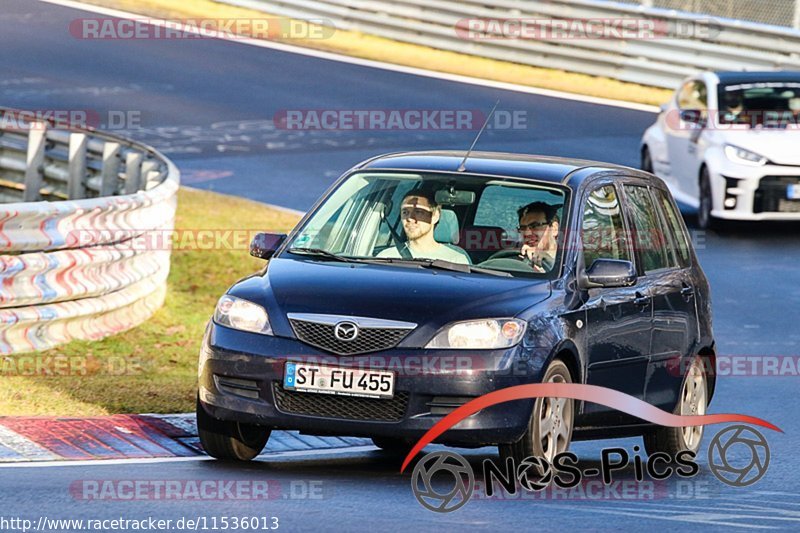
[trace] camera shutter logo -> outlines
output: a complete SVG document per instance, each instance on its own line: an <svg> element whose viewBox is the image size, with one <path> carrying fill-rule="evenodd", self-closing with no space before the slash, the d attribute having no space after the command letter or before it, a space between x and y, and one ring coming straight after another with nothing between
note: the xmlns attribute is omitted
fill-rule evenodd
<svg viewBox="0 0 800 533"><path fill-rule="evenodd" d="M551 464L541 457L529 457L520 462L517 468L516 474L519 482L522 487L529 491L539 491L543 490L549 486L553 479L553 470Z"/></svg>
<svg viewBox="0 0 800 533"><path fill-rule="evenodd" d="M347 342L355 340L359 333L359 329L356 323L348 321L343 321L336 324L334 328L334 334L335 338L341 341Z"/></svg>
<svg viewBox="0 0 800 533"><path fill-rule="evenodd" d="M736 487L744 487L754 484L764 476L768 470L770 459L770 451L766 438L759 432L749 426L741 425L733 425L716 434L709 446L708 453L709 467L714 475L725 484ZM736 460L741 458L745 460Z"/></svg>
<svg viewBox="0 0 800 533"><path fill-rule="evenodd" d="M445 451L429 453L417 463L413 470L411 478L412 489L416 498L423 507L434 512L445 513L454 511L465 505L471 497L474 490L475 478L472 468L465 458L453 452ZM433 485L433 478L438 473L445 473L449 478L446 484L449 488L443 493L437 492Z"/></svg>

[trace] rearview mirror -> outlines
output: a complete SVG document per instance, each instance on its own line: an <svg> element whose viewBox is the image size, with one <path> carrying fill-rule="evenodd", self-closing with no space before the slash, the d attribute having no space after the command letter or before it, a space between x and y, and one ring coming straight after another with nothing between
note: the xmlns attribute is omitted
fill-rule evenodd
<svg viewBox="0 0 800 533"><path fill-rule="evenodd" d="M440 205L472 205L475 201L475 192L464 190L445 189L436 191L435 198L436 203Z"/></svg>
<svg viewBox="0 0 800 533"><path fill-rule="evenodd" d="M271 258L287 237L287 234L257 233L250 244L250 255L254 257L267 260Z"/></svg>
<svg viewBox="0 0 800 533"><path fill-rule="evenodd" d="M624 287L632 286L636 283L637 277L633 263L629 261L609 259L596 259L586 272L584 284L586 288L601 288Z"/></svg>

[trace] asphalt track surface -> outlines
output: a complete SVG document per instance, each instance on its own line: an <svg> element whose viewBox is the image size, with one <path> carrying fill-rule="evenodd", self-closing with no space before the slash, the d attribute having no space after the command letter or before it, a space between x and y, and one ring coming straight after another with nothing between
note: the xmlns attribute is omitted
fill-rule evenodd
<svg viewBox="0 0 800 533"><path fill-rule="evenodd" d="M182 168L186 184L302 210L307 208L343 170L372 155L396 150L467 148L475 132L298 132L275 129L271 119L278 111L290 109L488 109L500 98L500 109L527 111L529 127L523 130L488 131L479 148L589 158L636 166L638 139L654 116L645 112L489 88L371 68L218 40L87 41L75 39L66 31L72 19L97 15L38 2L2 0L0 43L0 104L31 109L123 110L139 113L142 127L124 132L162 149ZM721 376L711 411L756 415L784 428L784 435L764 430L770 444L772 460L767 475L753 487L734 489L721 484L705 467L705 453L700 456L702 471L688 486L673 480L658 489L656 498L578 498L531 501L476 500L446 516L423 509L411 495L409 474L399 475L399 462L369 448L316 455L290 454L239 467L208 461L11 468L0 468L0 516L65 518L277 516L284 530L410 530L538 528L642 529L652 527L770 528L797 529L800 524L800 461L795 452L800 446L797 400L797 368L785 376ZM695 234L700 260L712 283L716 337L720 354L731 356L798 355L800 340L796 314L800 306L800 247L796 225L738 227L725 234ZM195 502L154 499L130 501L86 501L69 490L76 481L89 479L234 480L241 483L266 478L283 487L273 501L230 500ZM596 466L602 447L621 444L630 452L639 439L575 443L583 467ZM323 489L312 498L290 492L305 481ZM495 452L490 449L463 451L475 465ZM711 427L704 443L719 429Z"/></svg>

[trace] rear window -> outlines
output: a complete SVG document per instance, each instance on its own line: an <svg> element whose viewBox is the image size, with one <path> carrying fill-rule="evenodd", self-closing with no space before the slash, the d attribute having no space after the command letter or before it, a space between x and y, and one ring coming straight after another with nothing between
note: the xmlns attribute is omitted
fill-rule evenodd
<svg viewBox="0 0 800 533"><path fill-rule="evenodd" d="M658 189L654 189L655 196L662 208L670 230L671 244L676 255L682 267L687 267L690 263L689 241L686 232L672 201L666 192Z"/></svg>
<svg viewBox="0 0 800 533"><path fill-rule="evenodd" d="M624 186L630 209L630 217L633 223L634 243L642 259L645 273L678 266L668 248L668 240L659 222L657 211L647 187L628 185Z"/></svg>

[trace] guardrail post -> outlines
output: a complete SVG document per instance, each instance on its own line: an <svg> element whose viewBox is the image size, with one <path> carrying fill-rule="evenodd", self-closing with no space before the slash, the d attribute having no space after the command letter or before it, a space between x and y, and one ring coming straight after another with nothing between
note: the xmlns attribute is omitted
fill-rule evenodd
<svg viewBox="0 0 800 533"><path fill-rule="evenodd" d="M116 194L119 169L119 157L120 143L106 142L103 149L102 175L100 191L100 196L111 196Z"/></svg>
<svg viewBox="0 0 800 533"><path fill-rule="evenodd" d="M87 135L83 133L71 133L69 138L68 163L68 184L67 191L69 200L85 198L85 187L84 182L87 168L86 161Z"/></svg>
<svg viewBox="0 0 800 533"><path fill-rule="evenodd" d="M132 194L137 192L141 186L141 169L143 157L141 153L133 152L129 152L126 156L125 184L124 189L124 194Z"/></svg>
<svg viewBox="0 0 800 533"><path fill-rule="evenodd" d="M44 156L46 139L47 123L45 122L32 121L29 125L29 129L24 186L23 200L27 202L40 200L40 190L43 184L44 174Z"/></svg>
<svg viewBox="0 0 800 533"><path fill-rule="evenodd" d="M142 162L141 173L142 188L148 191L151 179L155 179L158 174L158 163L151 160Z"/></svg>

